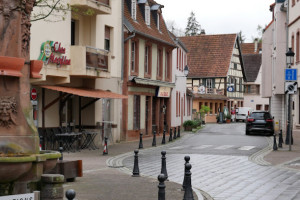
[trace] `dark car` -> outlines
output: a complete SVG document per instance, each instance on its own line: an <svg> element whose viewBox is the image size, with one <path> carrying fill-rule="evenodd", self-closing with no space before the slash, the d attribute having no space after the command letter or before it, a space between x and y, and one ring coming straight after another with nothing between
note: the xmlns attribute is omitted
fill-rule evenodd
<svg viewBox="0 0 300 200"><path fill-rule="evenodd" d="M257 133L265 135L272 135L274 134L274 130L273 119L270 113L266 111L255 111L250 114L246 121L246 135L248 135L252 133Z"/></svg>

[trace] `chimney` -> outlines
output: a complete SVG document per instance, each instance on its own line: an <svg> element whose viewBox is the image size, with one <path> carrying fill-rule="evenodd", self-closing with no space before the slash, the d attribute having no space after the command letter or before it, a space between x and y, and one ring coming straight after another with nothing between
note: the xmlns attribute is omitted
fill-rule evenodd
<svg viewBox="0 0 300 200"><path fill-rule="evenodd" d="M259 39L255 38L254 43L254 52L256 53L258 49L258 40Z"/></svg>

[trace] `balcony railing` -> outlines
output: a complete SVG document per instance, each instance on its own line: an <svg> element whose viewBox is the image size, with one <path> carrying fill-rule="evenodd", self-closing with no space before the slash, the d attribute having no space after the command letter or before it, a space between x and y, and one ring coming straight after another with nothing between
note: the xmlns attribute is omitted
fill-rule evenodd
<svg viewBox="0 0 300 200"><path fill-rule="evenodd" d="M92 68L104 70L108 71L108 56L109 52L105 50L100 49L92 47L86 47L86 67L88 68Z"/></svg>
<svg viewBox="0 0 300 200"><path fill-rule="evenodd" d="M78 12L80 12L92 14L111 14L110 0L70 0L70 5L78 9ZM91 11L93 12L90 12Z"/></svg>

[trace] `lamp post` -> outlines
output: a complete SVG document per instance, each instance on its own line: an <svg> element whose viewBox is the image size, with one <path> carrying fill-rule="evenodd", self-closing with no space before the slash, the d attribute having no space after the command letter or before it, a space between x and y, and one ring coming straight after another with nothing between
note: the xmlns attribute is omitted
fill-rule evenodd
<svg viewBox="0 0 300 200"><path fill-rule="evenodd" d="M288 144L289 144L289 151L291 151L292 138L291 115L291 94L288 94L288 113L287 126L287 130L285 143ZM287 68L291 68L291 66L294 62L294 57L295 53L292 50L292 48L289 48L288 52L286 54L286 58Z"/></svg>

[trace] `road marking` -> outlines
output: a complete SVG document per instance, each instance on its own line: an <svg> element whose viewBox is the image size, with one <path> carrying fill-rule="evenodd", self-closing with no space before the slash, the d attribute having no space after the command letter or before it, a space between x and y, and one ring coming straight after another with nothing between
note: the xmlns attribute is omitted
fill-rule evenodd
<svg viewBox="0 0 300 200"><path fill-rule="evenodd" d="M187 146L179 146L170 148L168 148L173 150L176 149L182 149L186 147Z"/></svg>
<svg viewBox="0 0 300 200"><path fill-rule="evenodd" d="M234 145L224 145L214 148L217 149L221 149L219 150L228 149L234 147Z"/></svg>
<svg viewBox="0 0 300 200"><path fill-rule="evenodd" d="M246 150L247 151L252 149L256 147L257 146L243 146L238 149L239 150Z"/></svg>
<svg viewBox="0 0 300 200"><path fill-rule="evenodd" d="M202 149L212 147L214 145L202 145L197 147L191 148L194 149Z"/></svg>

